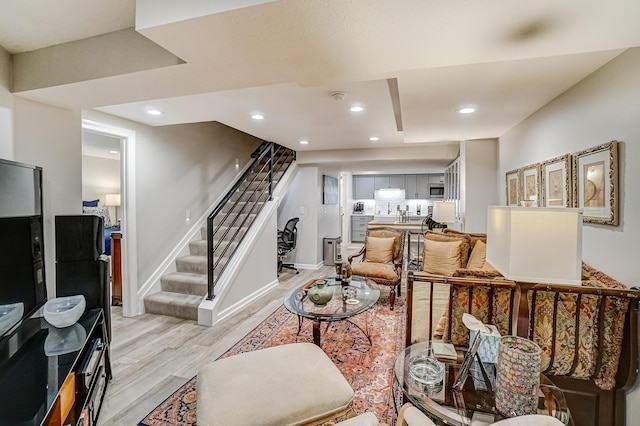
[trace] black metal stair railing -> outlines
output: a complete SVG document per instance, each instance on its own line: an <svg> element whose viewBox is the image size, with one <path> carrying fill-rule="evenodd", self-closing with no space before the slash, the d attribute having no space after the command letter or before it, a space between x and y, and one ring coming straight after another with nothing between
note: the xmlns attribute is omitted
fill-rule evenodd
<svg viewBox="0 0 640 426"><path fill-rule="evenodd" d="M227 267L232 257L247 231L266 202L272 200L274 180L280 178L296 158L296 152L292 150L274 143L265 141L256 150L252 155L254 160L244 173L240 176L232 188L207 218L207 240L208 300L214 300L214 289L217 281Z"/></svg>

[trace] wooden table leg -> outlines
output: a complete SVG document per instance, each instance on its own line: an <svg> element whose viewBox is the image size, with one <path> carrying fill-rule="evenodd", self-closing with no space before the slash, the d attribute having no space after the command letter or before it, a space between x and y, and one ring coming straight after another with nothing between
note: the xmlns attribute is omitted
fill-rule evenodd
<svg viewBox="0 0 640 426"><path fill-rule="evenodd" d="M320 347L321 346L320 337L320 322L319 320L315 320L311 323L313 323L312 332L313 330L313 340L316 345Z"/></svg>
<svg viewBox="0 0 640 426"><path fill-rule="evenodd" d="M122 278L121 255L121 244L122 232L111 232L111 252L112 274L112 306L122 306Z"/></svg>

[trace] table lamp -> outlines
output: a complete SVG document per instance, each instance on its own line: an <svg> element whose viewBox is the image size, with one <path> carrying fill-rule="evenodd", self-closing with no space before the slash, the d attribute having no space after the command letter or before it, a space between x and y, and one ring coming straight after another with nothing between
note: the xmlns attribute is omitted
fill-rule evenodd
<svg viewBox="0 0 640 426"><path fill-rule="evenodd" d="M576 285L581 285L582 253L582 209L534 208L489 206L488 211L486 260L507 278L516 281L535 283L550 283Z"/></svg>
<svg viewBox="0 0 640 426"><path fill-rule="evenodd" d="M435 201L433 208L433 220L439 223L454 223L456 219L456 202L439 201Z"/></svg>
<svg viewBox="0 0 640 426"><path fill-rule="evenodd" d="M111 194L106 194L105 201L105 205L109 207L113 206L114 208L115 206L115 217L117 226L121 225L120 224L120 221L118 213L118 209L121 204L121 197L119 193L115 193Z"/></svg>

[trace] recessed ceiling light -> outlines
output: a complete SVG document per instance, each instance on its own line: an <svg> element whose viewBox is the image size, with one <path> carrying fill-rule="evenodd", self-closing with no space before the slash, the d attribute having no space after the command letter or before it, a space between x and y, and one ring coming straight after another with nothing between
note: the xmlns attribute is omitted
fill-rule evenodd
<svg viewBox="0 0 640 426"><path fill-rule="evenodd" d="M457 111L461 114L469 114L474 112L477 110L473 107L464 107L462 108L461 108Z"/></svg>
<svg viewBox="0 0 640 426"><path fill-rule="evenodd" d="M361 112L365 109L361 106L353 106L348 109L352 112Z"/></svg>
<svg viewBox="0 0 640 426"><path fill-rule="evenodd" d="M108 152L111 154L118 154L119 152L115 150L112 150Z"/></svg>
<svg viewBox="0 0 640 426"><path fill-rule="evenodd" d="M378 141L379 139L379 137L373 136L368 139L371 141Z"/></svg>
<svg viewBox="0 0 640 426"><path fill-rule="evenodd" d="M299 143L303 145L305 145L309 144L309 141L307 140L301 140Z"/></svg>
<svg viewBox="0 0 640 426"><path fill-rule="evenodd" d="M264 119L264 116L260 114L254 114L250 117L255 120L260 120Z"/></svg>
<svg viewBox="0 0 640 426"><path fill-rule="evenodd" d="M163 111L160 110L156 108L148 108L146 111L147 114L154 116L158 116L163 115Z"/></svg>

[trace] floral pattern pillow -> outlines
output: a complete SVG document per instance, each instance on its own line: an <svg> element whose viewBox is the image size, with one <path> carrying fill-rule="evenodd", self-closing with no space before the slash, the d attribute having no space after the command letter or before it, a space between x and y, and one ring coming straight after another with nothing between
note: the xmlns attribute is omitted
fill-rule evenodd
<svg viewBox="0 0 640 426"><path fill-rule="evenodd" d="M107 206L99 206L97 207L83 207L83 214L95 215L103 218L103 227L108 228L112 226L111 223L109 211Z"/></svg>

